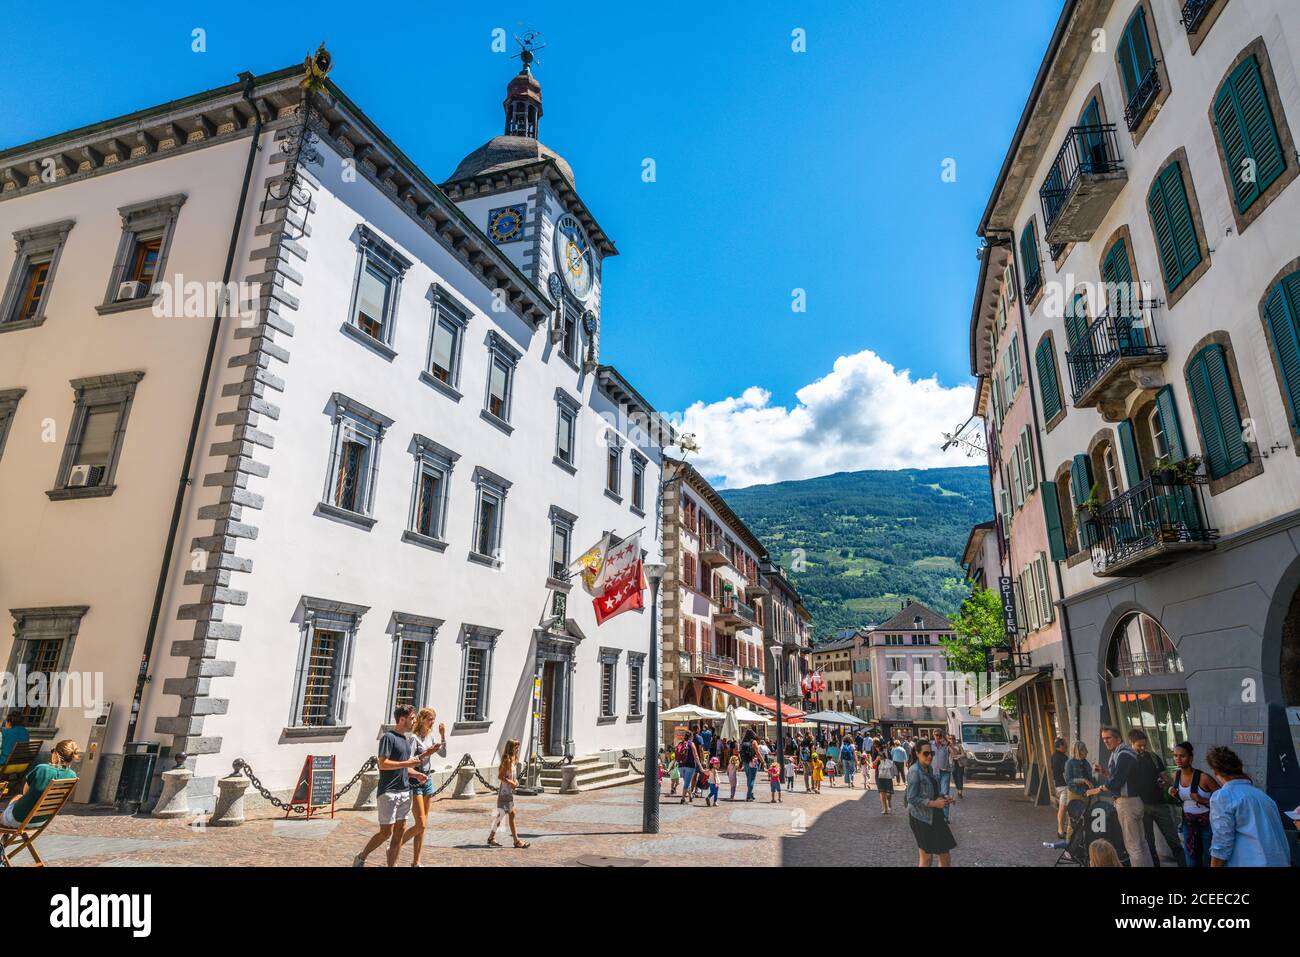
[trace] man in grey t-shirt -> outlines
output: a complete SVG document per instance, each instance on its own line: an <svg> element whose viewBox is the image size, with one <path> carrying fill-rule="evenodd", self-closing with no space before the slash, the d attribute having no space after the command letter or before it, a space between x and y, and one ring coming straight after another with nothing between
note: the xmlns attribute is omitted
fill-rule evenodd
<svg viewBox="0 0 1300 957"><path fill-rule="evenodd" d="M406 819L411 809L411 779L421 784L427 776L416 769L427 754L412 755L408 736L414 725L415 708L407 703L394 709L394 729L384 732L379 743L377 753L379 773L377 804L379 831L354 859L353 867L363 867L369 854L388 840L387 866L394 867L401 848Z"/></svg>

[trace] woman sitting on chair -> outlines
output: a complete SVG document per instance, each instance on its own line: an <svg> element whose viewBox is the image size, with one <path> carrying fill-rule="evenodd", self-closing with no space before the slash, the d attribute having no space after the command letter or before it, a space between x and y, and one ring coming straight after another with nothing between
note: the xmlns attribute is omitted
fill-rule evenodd
<svg viewBox="0 0 1300 957"><path fill-rule="evenodd" d="M52 750L49 763L34 765L28 773L22 794L5 808L0 822L5 828L16 829L22 825L25 817L36 804L50 783L56 780L77 777L76 772L70 767L82 756L78 743L70 738L57 743ZM29 825L41 824L42 820L32 820Z"/></svg>

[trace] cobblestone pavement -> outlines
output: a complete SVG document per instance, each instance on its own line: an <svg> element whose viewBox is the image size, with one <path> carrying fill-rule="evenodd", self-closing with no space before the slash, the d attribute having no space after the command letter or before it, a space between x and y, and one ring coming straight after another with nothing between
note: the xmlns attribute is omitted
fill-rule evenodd
<svg viewBox="0 0 1300 957"><path fill-rule="evenodd" d="M533 845L523 850L512 849L506 823L497 837L506 846L492 849L485 844L495 796L436 800L425 837L425 866L502 866L596 864L617 865L792 865L911 866L916 862L914 844L900 800L890 816L881 816L877 793L841 787L812 796L797 789L779 805L768 804L766 790L753 803L723 801L715 809L663 797L660 835L641 835L641 792L639 784L569 796L553 794L517 798L521 836ZM237 828L202 828L180 820L165 821L88 811L66 812L51 824L37 845L50 866L346 866L376 830L374 812L339 811L335 818L287 819L266 811ZM969 782L965 798L954 806L952 826L959 845L953 856L955 866L1051 865L1058 855L1041 844L1055 835L1052 811L1034 807L1024 798L1020 783ZM367 866L383 866L383 849L372 854ZM401 862L411 862L408 847Z"/></svg>

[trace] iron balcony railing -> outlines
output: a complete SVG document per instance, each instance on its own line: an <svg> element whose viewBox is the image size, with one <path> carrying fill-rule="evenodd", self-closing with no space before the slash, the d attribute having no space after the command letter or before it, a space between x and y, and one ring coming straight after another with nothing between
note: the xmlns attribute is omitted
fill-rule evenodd
<svg viewBox="0 0 1300 957"><path fill-rule="evenodd" d="M1137 677L1156 675L1182 673L1184 669L1181 658L1175 650L1133 654L1122 652L1116 666L1116 677Z"/></svg>
<svg viewBox="0 0 1300 957"><path fill-rule="evenodd" d="M1171 545L1188 545L1214 542L1220 533L1208 525L1202 492L1203 476L1190 483L1180 482L1165 483L1149 477L1103 506L1090 516L1081 512L1081 519L1085 524L1085 536L1091 547L1094 570L1099 573Z"/></svg>
<svg viewBox="0 0 1300 957"><path fill-rule="evenodd" d="M1045 233L1051 229L1071 194L1078 186L1083 177L1119 172L1123 169L1119 156L1115 124L1071 127L1040 191L1040 198L1045 225Z"/></svg>
<svg viewBox="0 0 1300 957"><path fill-rule="evenodd" d="M1195 34L1199 28L1214 0L1186 0L1182 7L1181 20L1187 34Z"/></svg>
<svg viewBox="0 0 1300 957"><path fill-rule="evenodd" d="M1167 355L1165 347L1159 342L1152 314L1159 301L1142 300L1125 305L1117 304L1112 308L1117 315L1103 314L1090 325L1082 339L1074 343L1065 353L1071 381L1073 399L1077 403L1103 376L1124 359L1149 358L1154 362L1163 360Z"/></svg>
<svg viewBox="0 0 1300 957"><path fill-rule="evenodd" d="M1142 79L1130 100L1125 110L1125 120L1129 131L1133 131L1140 123L1154 101L1161 88L1158 67L1158 62L1153 61L1147 73Z"/></svg>
<svg viewBox="0 0 1300 957"><path fill-rule="evenodd" d="M685 674L709 675L735 678L737 670L736 659L702 652L688 652L680 654L679 665L680 671Z"/></svg>
<svg viewBox="0 0 1300 957"><path fill-rule="evenodd" d="M753 605L746 603L731 595L724 593L720 605L721 613L735 615L751 623L756 623L756 611Z"/></svg>
<svg viewBox="0 0 1300 957"><path fill-rule="evenodd" d="M1041 264L1039 264L1037 271L1028 273L1025 278L1023 292L1026 301L1032 301L1034 297L1041 288L1043 281Z"/></svg>

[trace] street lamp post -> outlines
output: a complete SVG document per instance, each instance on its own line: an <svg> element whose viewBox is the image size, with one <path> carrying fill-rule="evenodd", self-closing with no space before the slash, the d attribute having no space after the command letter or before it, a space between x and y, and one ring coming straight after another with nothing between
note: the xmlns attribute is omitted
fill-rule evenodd
<svg viewBox="0 0 1300 957"><path fill-rule="evenodd" d="M784 760L785 754L782 725L783 694L782 683L782 670L781 666L783 653L781 644L773 644L770 648L774 663L775 675L776 709L776 736L778 756L778 761L782 769L780 773L784 776Z"/></svg>
<svg viewBox="0 0 1300 957"><path fill-rule="evenodd" d="M657 602L660 584L666 570L666 565L657 563L647 563L642 567L651 587L651 619L648 664L649 673L643 791L643 834L659 834L659 795L660 787L658 779L659 733L659 676L660 657L658 645L657 612Z"/></svg>

